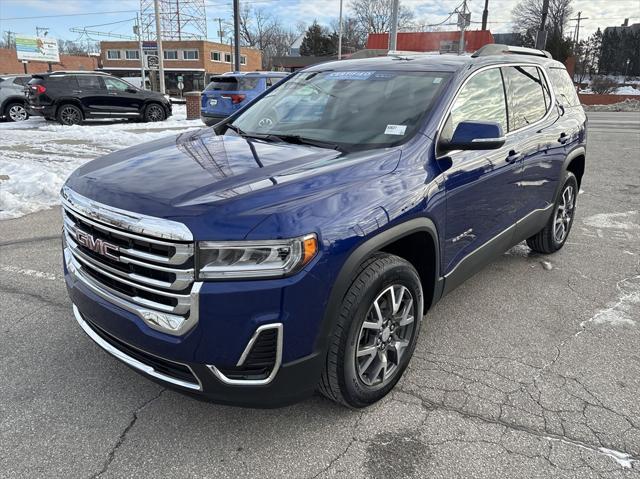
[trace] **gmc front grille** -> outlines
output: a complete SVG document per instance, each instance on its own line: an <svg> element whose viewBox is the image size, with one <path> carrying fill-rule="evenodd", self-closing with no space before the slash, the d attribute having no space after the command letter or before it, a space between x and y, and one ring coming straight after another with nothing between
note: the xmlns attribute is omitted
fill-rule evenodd
<svg viewBox="0 0 640 479"><path fill-rule="evenodd" d="M182 335L194 326L198 319L198 294L201 283L194 281L194 242L187 239L191 234L175 226L176 222L166 221L166 231L163 227L163 220L115 209L87 199L65 187L62 192L65 261L70 274L99 296L137 315L153 328L174 335ZM101 245L108 245L110 249L106 250Z"/></svg>

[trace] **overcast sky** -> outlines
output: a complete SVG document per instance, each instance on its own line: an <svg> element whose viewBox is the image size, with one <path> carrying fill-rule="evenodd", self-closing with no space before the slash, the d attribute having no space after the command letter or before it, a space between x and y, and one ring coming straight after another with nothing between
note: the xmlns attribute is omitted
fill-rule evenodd
<svg viewBox="0 0 640 479"><path fill-rule="evenodd" d="M70 27L82 27L123 21L113 25L95 26L95 30L126 34L131 34L132 21L139 6L139 0L0 0L0 31L2 35L8 30L24 34L35 34L36 26L50 28L49 37L75 40L79 34L68 31ZM339 0L241 0L241 4L247 3L254 7L263 9L275 15L287 26L294 28L299 20L310 24L315 19L322 23L327 23L338 14ZM580 11L587 19L581 23L580 38L585 38L599 27L618 25L630 16L630 23L640 22L640 0L573 0L574 16ZM403 4L412 8L421 22L432 24L442 22L462 0L402 0ZM511 32L511 11L519 0L489 0L489 29L493 32ZM218 25L214 18L221 17L231 21L232 9L232 0L206 0L209 38L216 39ZM484 0L468 0L473 22L481 22ZM350 0L344 0L346 14ZM19 19L15 17L45 17ZM472 28L479 28L479 24L473 23ZM455 29L454 25L442 29ZM570 22L571 29L576 22Z"/></svg>

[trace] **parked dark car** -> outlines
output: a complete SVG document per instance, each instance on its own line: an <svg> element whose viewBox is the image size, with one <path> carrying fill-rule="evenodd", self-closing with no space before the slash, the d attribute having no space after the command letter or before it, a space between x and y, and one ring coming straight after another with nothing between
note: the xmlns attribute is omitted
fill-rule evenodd
<svg viewBox="0 0 640 479"><path fill-rule="evenodd" d="M201 119L208 126L214 125L246 105L266 90L277 84L289 74L284 72L235 72L211 77L210 82L201 94Z"/></svg>
<svg viewBox="0 0 640 479"><path fill-rule="evenodd" d="M171 102L160 93L146 90L142 90L121 79L105 73L95 72L60 72L37 74L28 82L27 96L28 100L28 112L33 115L39 115L51 120L56 120L65 125L79 124L86 119L125 118L134 118L148 122L163 121L172 114Z"/></svg>
<svg viewBox="0 0 640 479"><path fill-rule="evenodd" d="M402 55L318 64L292 75L219 124L123 150L85 164L71 175L61 191L64 214L64 274L78 324L98 345L139 372L166 385L220 402L262 407L287 404L320 391L330 399L353 408L365 407L384 397L400 379L414 353L424 313L473 274L522 240L537 254L552 254L564 246L571 230L586 157L586 118L565 67L542 51L490 45L470 56Z"/></svg>
<svg viewBox="0 0 640 479"><path fill-rule="evenodd" d="M9 75L0 77L0 116L9 121L23 121L28 119L27 104L24 93L24 87L31 78L31 75Z"/></svg>

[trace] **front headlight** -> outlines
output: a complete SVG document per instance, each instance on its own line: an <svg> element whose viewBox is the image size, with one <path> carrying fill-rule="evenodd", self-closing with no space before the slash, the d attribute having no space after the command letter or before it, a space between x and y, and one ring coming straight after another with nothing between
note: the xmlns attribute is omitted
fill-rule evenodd
<svg viewBox="0 0 640 479"><path fill-rule="evenodd" d="M314 233L301 237L283 240L245 241L218 242L210 241L204 241L198 242L198 279L251 278L283 277L296 272L311 261L316 254L318 249L317 237Z"/></svg>

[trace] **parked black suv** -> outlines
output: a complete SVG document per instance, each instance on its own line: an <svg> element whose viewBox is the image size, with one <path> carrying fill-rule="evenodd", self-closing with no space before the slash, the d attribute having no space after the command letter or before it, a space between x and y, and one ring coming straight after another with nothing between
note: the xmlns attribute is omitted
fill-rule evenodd
<svg viewBox="0 0 640 479"><path fill-rule="evenodd" d="M121 79L105 73L95 72L63 72L36 74L29 82L27 92L29 114L39 115L51 120L55 119L62 124L69 125L78 124L88 118L139 118L145 121L162 121L171 115L171 102L160 93L146 90L141 90Z"/></svg>

